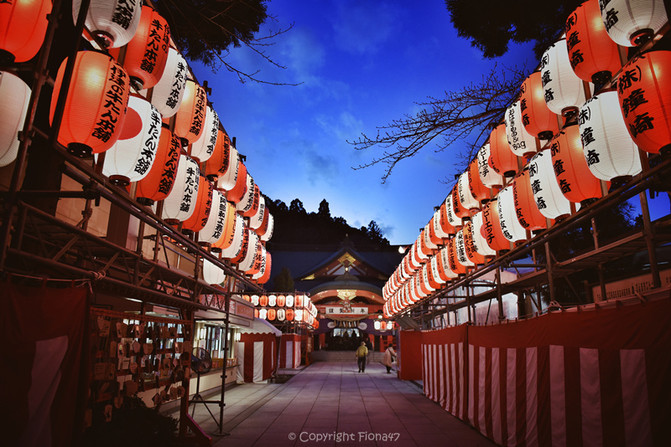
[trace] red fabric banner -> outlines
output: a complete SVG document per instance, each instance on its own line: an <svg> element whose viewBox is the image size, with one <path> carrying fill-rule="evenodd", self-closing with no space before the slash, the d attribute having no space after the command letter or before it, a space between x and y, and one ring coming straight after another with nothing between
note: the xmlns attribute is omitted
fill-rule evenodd
<svg viewBox="0 0 671 447"><path fill-rule="evenodd" d="M254 382L255 371L261 371L261 376L260 380L266 380L270 378L275 370L276 360L275 354L276 340L276 335L269 333L241 333L240 343L244 346L244 367L243 374L244 382ZM262 342L263 346L261 359L255 358L254 342Z"/></svg>
<svg viewBox="0 0 671 447"><path fill-rule="evenodd" d="M671 409L671 300L664 299L640 304L574 312L553 313L529 320L493 326L463 326L437 331L420 333L421 339L403 333L401 338L405 351L412 351L412 344L421 352L422 378L426 395L497 443L505 446L644 445L671 445L671 433L667 428Z"/></svg>
<svg viewBox="0 0 671 447"><path fill-rule="evenodd" d="M70 288L31 287L15 285L10 282L2 282L0 286L0 337L2 341L0 371L0 424L4 444L16 446L69 446L75 444L75 438L83 427L83 411L85 399L85 388L80 386L80 381L86 381L87 377L81 377L84 329L88 315L86 310L88 287Z"/></svg>

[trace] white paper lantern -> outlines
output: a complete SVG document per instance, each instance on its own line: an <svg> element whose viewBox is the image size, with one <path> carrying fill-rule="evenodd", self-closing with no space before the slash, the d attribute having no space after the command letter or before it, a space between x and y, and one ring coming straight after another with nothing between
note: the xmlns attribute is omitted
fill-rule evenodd
<svg viewBox="0 0 671 447"><path fill-rule="evenodd" d="M638 148L632 139L625 123L619 103L617 91L606 91L594 96L582 106L579 115L579 125L584 154L589 168L593 175L602 180L608 181L620 177L638 175L642 170Z"/></svg>
<svg viewBox="0 0 671 447"><path fill-rule="evenodd" d="M456 228L461 227L462 225L462 219L458 217L454 211L452 196L453 195L449 194L446 199L444 203L445 204L446 212L449 224Z"/></svg>
<svg viewBox="0 0 671 447"><path fill-rule="evenodd" d="M428 263L424 264L421 270L421 278L425 289L432 293L437 289L431 285L431 283L429 280L428 273L428 269L430 269L430 263L426 262Z"/></svg>
<svg viewBox="0 0 671 447"><path fill-rule="evenodd" d="M469 186L469 182L468 171L461 173L458 179L457 188L458 195L461 202L464 207L469 210L480 209L480 202L472 195L471 190Z"/></svg>
<svg viewBox="0 0 671 447"><path fill-rule="evenodd" d="M663 0L611 0L607 1L601 0L600 5L602 20L611 39L621 46L630 47L636 46L646 41L666 24L668 20Z"/></svg>
<svg viewBox="0 0 671 447"><path fill-rule="evenodd" d="M250 297L250 298L252 305L256 306L260 305L259 304L260 297L257 295L255 294Z"/></svg>
<svg viewBox="0 0 671 447"><path fill-rule="evenodd" d="M445 275L452 279L458 277L458 274L450 268L449 259L449 248L446 246L442 248L437 256L441 256L441 263L443 267L443 271Z"/></svg>
<svg viewBox="0 0 671 447"><path fill-rule="evenodd" d="M12 73L0 71L0 167L6 166L15 161L20 143L18 137L18 133L22 130L29 104L31 93L29 86L22 80Z"/></svg>
<svg viewBox="0 0 671 447"><path fill-rule="evenodd" d="M109 48L118 48L123 46L130 42L139 26L142 7L142 0L91 0L87 14L85 24L89 31L106 42ZM76 23L81 5L81 0L73 0L72 5L73 23Z"/></svg>
<svg viewBox="0 0 671 447"><path fill-rule="evenodd" d="M246 254L242 261L239 264L239 271L246 272L251 269L256 257L260 255L260 241L258 235L254 232L248 228L244 229L248 234L248 246Z"/></svg>
<svg viewBox="0 0 671 447"><path fill-rule="evenodd" d="M431 235L432 227L431 222L430 222L426 225L425 225L423 233L424 243L426 247L433 251L437 249L438 249L438 245L433 242L430 236Z"/></svg>
<svg viewBox="0 0 671 447"><path fill-rule="evenodd" d="M294 316L294 320L299 322L303 321L303 310L301 309L296 309L295 312Z"/></svg>
<svg viewBox="0 0 671 447"><path fill-rule="evenodd" d="M519 157L523 157L537 152L536 138L530 134L523 125L520 101L516 101L506 110L505 117L507 139L512 152Z"/></svg>
<svg viewBox="0 0 671 447"><path fill-rule="evenodd" d="M482 212L478 212L472 217L473 231L473 239L475 247L477 253L483 256L496 256L496 251L491 249L487 243L486 239L482 234L482 227L484 223L483 218Z"/></svg>
<svg viewBox="0 0 671 447"><path fill-rule="evenodd" d="M250 221L249 223L250 227L254 230L258 230L261 226L263 222L265 210L265 198L261 195L259 199L259 205L256 213L250 217Z"/></svg>
<svg viewBox="0 0 671 447"><path fill-rule="evenodd" d="M286 312L284 308L281 308L277 310L277 320L280 321L284 321L286 317Z"/></svg>
<svg viewBox="0 0 671 447"><path fill-rule="evenodd" d="M192 215L196 207L196 199L198 195L198 190L200 171L198 164L192 159L184 155L181 155L173 187L169 195L164 199L163 212L163 218L168 220L185 221Z"/></svg>
<svg viewBox="0 0 671 447"><path fill-rule="evenodd" d="M230 246L222 250L222 257L228 259L232 259L237 257L241 253L244 237L244 232L245 230L243 217L237 214L235 216L233 243Z"/></svg>
<svg viewBox="0 0 671 447"><path fill-rule="evenodd" d="M238 172L240 166L239 159L239 154L235 147L231 144L229 148L229 154L228 169L218 179L217 188L229 191L235 186L237 180Z"/></svg>
<svg viewBox="0 0 671 447"><path fill-rule="evenodd" d="M157 108L164 118L169 118L176 114L181 104L184 95L188 72L188 66L182 55L173 48L170 47L164 71L159 81L153 88L151 98L151 103Z"/></svg>
<svg viewBox="0 0 671 447"><path fill-rule="evenodd" d="M566 199L562 193L555 176L550 150L549 148L538 153L530 160L529 169L531 186L538 209L546 218L554 219L570 214L570 202Z"/></svg>
<svg viewBox="0 0 671 447"><path fill-rule="evenodd" d="M466 252L466 247L464 235L464 230L462 229L456 233L455 243L457 256L459 263L466 267L472 267L476 265L468 258Z"/></svg>
<svg viewBox="0 0 671 447"><path fill-rule="evenodd" d="M218 266L206 259L203 259L203 278L206 283L211 284L220 284L224 282L225 278L225 274L223 270Z"/></svg>
<svg viewBox="0 0 671 447"><path fill-rule="evenodd" d="M286 298L285 303L286 301L286 307L289 308L293 308L294 306L294 296L292 295L287 295Z"/></svg>
<svg viewBox="0 0 671 447"><path fill-rule="evenodd" d="M489 143L486 143L478 152L477 157L478 169L483 185L489 188L502 186L504 182L503 176L497 173L489 164L489 160L491 149Z"/></svg>
<svg viewBox="0 0 671 447"><path fill-rule="evenodd" d="M127 113L119 140L105 153L103 168L103 174L109 177L112 182L124 186L141 180L148 174L153 164L157 150L161 129L161 115L155 107L143 98L132 94L129 98Z"/></svg>
<svg viewBox="0 0 671 447"><path fill-rule="evenodd" d="M205 225L199 232L199 242L212 244L218 241L221 237L225 228L224 228L227 210L227 203L222 193L218 190L214 190L213 193L211 212Z"/></svg>
<svg viewBox="0 0 671 447"><path fill-rule="evenodd" d="M442 270L438 264L439 257L439 253L437 255L431 258L430 265L431 271L434 278L439 284L444 284L448 281L441 274L441 270Z"/></svg>
<svg viewBox="0 0 671 447"><path fill-rule="evenodd" d="M267 319L267 313L268 313L267 309L263 308L259 310L259 318L265 320Z"/></svg>
<svg viewBox="0 0 671 447"><path fill-rule="evenodd" d="M217 141L219 130L219 119L217 114L209 104L206 108L205 124L202 132L200 136L191 146L191 156L201 162L207 161L213 154Z"/></svg>
<svg viewBox="0 0 671 447"><path fill-rule="evenodd" d="M500 223L503 235L509 240L513 242L521 241L527 239L526 230L519 222L516 211L513 192L512 184L499 191L497 204Z"/></svg>
<svg viewBox="0 0 671 447"><path fill-rule="evenodd" d="M540 69L546 104L551 111L556 114L564 114L581 106L585 101L585 92L583 86L583 81L576 75L571 66L565 39L561 39L547 49L541 59Z"/></svg>
<svg viewBox="0 0 671 447"><path fill-rule="evenodd" d="M265 242L269 241L272 237L272 236L274 229L274 218L272 214L269 214L268 228L265 233L261 235L261 239L264 243Z"/></svg>
<svg viewBox="0 0 671 447"><path fill-rule="evenodd" d="M255 183L253 177L247 172L246 181L246 190L242 198L236 205L236 209L243 214L249 210L250 210L253 205L255 188Z"/></svg>

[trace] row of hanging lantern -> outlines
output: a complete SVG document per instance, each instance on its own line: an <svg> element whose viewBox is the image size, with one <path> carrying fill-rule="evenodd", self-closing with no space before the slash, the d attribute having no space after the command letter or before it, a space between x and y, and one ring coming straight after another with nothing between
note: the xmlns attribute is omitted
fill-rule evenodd
<svg viewBox="0 0 671 447"><path fill-rule="evenodd" d="M488 141L479 151L407 253L383 288L384 316L392 316L442 288L450 281L464 275L515 245L532 237L531 232L544 229L578 210L585 200L600 198L611 180L629 177L641 173L641 151L656 154L671 148L671 78L671 51L655 50L641 53L621 66L619 46L633 46L645 43L668 21L662 0L631 1L613 0L607 1L587 0L566 19L566 35L545 51L537 70L522 83L517 100L506 110L504 121L491 131ZM617 74L617 89L599 89L607 82Z"/></svg>
<svg viewBox="0 0 671 447"><path fill-rule="evenodd" d="M306 311L301 309L267 308L258 308L254 310L254 312L256 318L267 320L273 322L277 321L281 323L286 321L290 322L301 323L311 327L313 330L319 327L319 320Z"/></svg>
<svg viewBox="0 0 671 447"><path fill-rule="evenodd" d="M252 295L243 295L243 299L250 302L256 307L255 312L255 317L277 322L289 321L302 322L314 328L318 327L318 322L317 318L318 311L316 307L309 297L303 294L272 294Z"/></svg>
<svg viewBox="0 0 671 447"><path fill-rule="evenodd" d="M57 141L77 156L104 155L102 171L115 185L126 186L134 182L137 201L145 205L163 201L161 217L171 224L181 224L183 230L198 233L198 240L256 282L264 284L270 276L271 258L264 245L273 234L274 223L258 187L220 123L217 113L208 102L206 90L192 78L186 60L172 44L168 23L151 6L143 6L142 0L92 0L86 16L84 37L92 41L92 36L103 42L103 50L79 51L74 57L72 76L65 86L68 58L62 62L56 76L49 114L50 123L58 127ZM17 0L0 3L0 58L5 62L25 62L35 57L43 43L52 2L45 0L39 1ZM20 134L32 92L17 75L0 71L0 166L8 165L16 159ZM223 280L223 270L206 260L203 266L203 277L209 284L220 284ZM79 15L81 1L73 0L72 16L75 24ZM64 99L59 97L67 90Z"/></svg>
<svg viewBox="0 0 671 447"><path fill-rule="evenodd" d="M392 331L394 328L394 322L390 320L390 321L375 320L373 324L374 329L377 331Z"/></svg>

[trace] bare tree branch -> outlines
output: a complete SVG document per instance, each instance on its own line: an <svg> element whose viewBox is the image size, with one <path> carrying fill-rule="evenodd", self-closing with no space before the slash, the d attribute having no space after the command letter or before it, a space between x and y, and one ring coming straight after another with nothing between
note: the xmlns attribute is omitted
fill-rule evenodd
<svg viewBox="0 0 671 447"><path fill-rule="evenodd" d="M446 91L443 99L428 97L426 102L415 103L423 109L415 115L406 115L378 128L374 138L362 133L359 139L347 142L357 150L361 151L380 147L384 149L382 155L375 157L369 162L353 168L357 170L383 163L386 169L381 182L385 183L395 167L401 160L415 156L418 152L431 144L435 145L434 152L441 152L457 141L466 140L468 151L463 155L466 161L472 159L476 152L489 136L489 128L502 120L506 109L518 94L519 88L526 75L523 70L516 68L505 68L500 70L496 67L479 83L472 83L456 91Z"/></svg>

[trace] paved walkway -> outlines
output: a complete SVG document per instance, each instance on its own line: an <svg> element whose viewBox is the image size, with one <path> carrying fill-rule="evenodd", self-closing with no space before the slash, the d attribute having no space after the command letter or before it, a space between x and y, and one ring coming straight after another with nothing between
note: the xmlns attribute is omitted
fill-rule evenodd
<svg viewBox="0 0 671 447"><path fill-rule="evenodd" d="M495 446L471 427L455 418L424 396L416 385L397 379L395 374L387 374L381 364L370 364L365 373L358 373L356 363L337 363L325 362L312 364L283 384L245 384L227 390L224 423L224 431L230 434L224 437L214 436L214 445L218 447L231 446L318 446L322 447L363 446ZM213 434L218 432L216 425L201 403L197 408L194 418L206 432ZM211 410L218 417L219 406L210 405Z"/></svg>

